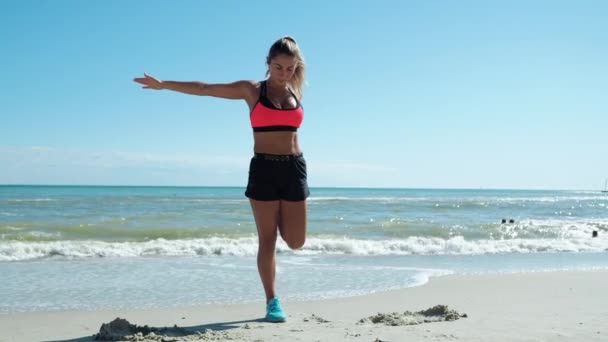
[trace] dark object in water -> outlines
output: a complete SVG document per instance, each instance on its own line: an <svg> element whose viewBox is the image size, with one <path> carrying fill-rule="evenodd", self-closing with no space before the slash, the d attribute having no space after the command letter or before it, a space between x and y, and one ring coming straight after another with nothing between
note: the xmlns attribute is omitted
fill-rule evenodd
<svg viewBox="0 0 608 342"><path fill-rule="evenodd" d="M511 219L510 218L509 223L514 223L514 221L515 220Z"/></svg>
<svg viewBox="0 0 608 342"><path fill-rule="evenodd" d="M596 230L595 229L592 233L592 237L594 238L598 237L598 231Z"/></svg>
<svg viewBox="0 0 608 342"><path fill-rule="evenodd" d="M506 223L506 219L502 219L501 223L503 224Z"/></svg>

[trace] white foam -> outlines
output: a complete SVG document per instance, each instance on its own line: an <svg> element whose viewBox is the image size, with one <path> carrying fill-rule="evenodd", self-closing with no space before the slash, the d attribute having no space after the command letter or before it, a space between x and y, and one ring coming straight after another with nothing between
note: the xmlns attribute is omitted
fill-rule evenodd
<svg viewBox="0 0 608 342"><path fill-rule="evenodd" d="M597 238L588 238L507 239L493 240L489 239L475 240L466 240L461 235L449 239L425 237L411 237L404 239L378 240L366 240L347 238L309 238L302 249L294 252L281 240L277 244L277 252L298 255L344 254L349 255L470 255L508 253L571 252L599 252L608 251L608 238L605 234ZM18 261L52 257L84 258L91 257L130 257L153 256L256 256L258 244L256 237L234 239L213 237L206 239L176 240L159 239L143 242L64 241L38 242L26 242L16 241L0 242L0 261Z"/></svg>
<svg viewBox="0 0 608 342"><path fill-rule="evenodd" d="M33 198L31 199L8 199L7 201L10 203L29 202L39 202L56 201L55 199L47 198Z"/></svg>
<svg viewBox="0 0 608 342"><path fill-rule="evenodd" d="M18 214L9 212L1 212L0 215L10 217L24 216L22 214Z"/></svg>
<svg viewBox="0 0 608 342"><path fill-rule="evenodd" d="M591 236L591 232L599 228L608 230L608 222L603 219L596 219L566 218L564 219L545 219L541 220L531 219L524 220L514 225L501 225L500 229L505 231L512 230L519 230L521 234L540 233L545 234L555 238L566 239L578 239L585 240Z"/></svg>

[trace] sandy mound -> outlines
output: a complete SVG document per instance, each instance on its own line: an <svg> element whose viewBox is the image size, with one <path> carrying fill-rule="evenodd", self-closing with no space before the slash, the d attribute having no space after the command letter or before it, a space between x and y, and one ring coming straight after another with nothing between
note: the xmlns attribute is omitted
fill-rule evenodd
<svg viewBox="0 0 608 342"><path fill-rule="evenodd" d="M449 310L447 305L438 305L426 310L415 312L406 311L403 313L392 312L394 313L379 313L376 315L361 319L358 323L365 324L363 323L383 324L392 326L413 325L424 323L446 321L452 321L467 317L467 314L461 314L454 310Z"/></svg>
<svg viewBox="0 0 608 342"><path fill-rule="evenodd" d="M153 328L146 326L139 326L131 324L125 319L117 318L111 322L102 324L99 333L94 335L94 340L111 341L160 341L164 342L177 341L215 340L220 341L231 340L235 338L230 333L223 331L215 331L207 329L203 332L190 330L176 326L169 328Z"/></svg>

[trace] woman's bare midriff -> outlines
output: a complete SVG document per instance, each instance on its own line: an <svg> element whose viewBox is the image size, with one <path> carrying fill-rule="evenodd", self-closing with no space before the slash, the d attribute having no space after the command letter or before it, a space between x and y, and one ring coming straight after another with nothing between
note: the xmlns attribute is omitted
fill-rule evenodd
<svg viewBox="0 0 608 342"><path fill-rule="evenodd" d="M254 152L257 153L284 155L293 155L301 153L300 147L299 146L296 132L254 132Z"/></svg>

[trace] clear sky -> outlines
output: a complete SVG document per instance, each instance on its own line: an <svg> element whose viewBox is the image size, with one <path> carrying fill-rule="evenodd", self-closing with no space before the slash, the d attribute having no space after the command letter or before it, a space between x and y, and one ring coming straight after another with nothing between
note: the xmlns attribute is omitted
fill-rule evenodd
<svg viewBox="0 0 608 342"><path fill-rule="evenodd" d="M314 187L497 188L536 189L601 189L608 174L608 1L350 1L3 1L0 6L0 184L188 185L245 186L252 149L252 134L245 102L187 95L168 91L144 90L131 80L147 72L161 79L227 82L243 79L264 79L267 50L275 40L287 34L297 38L307 63L307 85L304 89L305 120L298 134L309 167L309 184Z"/></svg>

